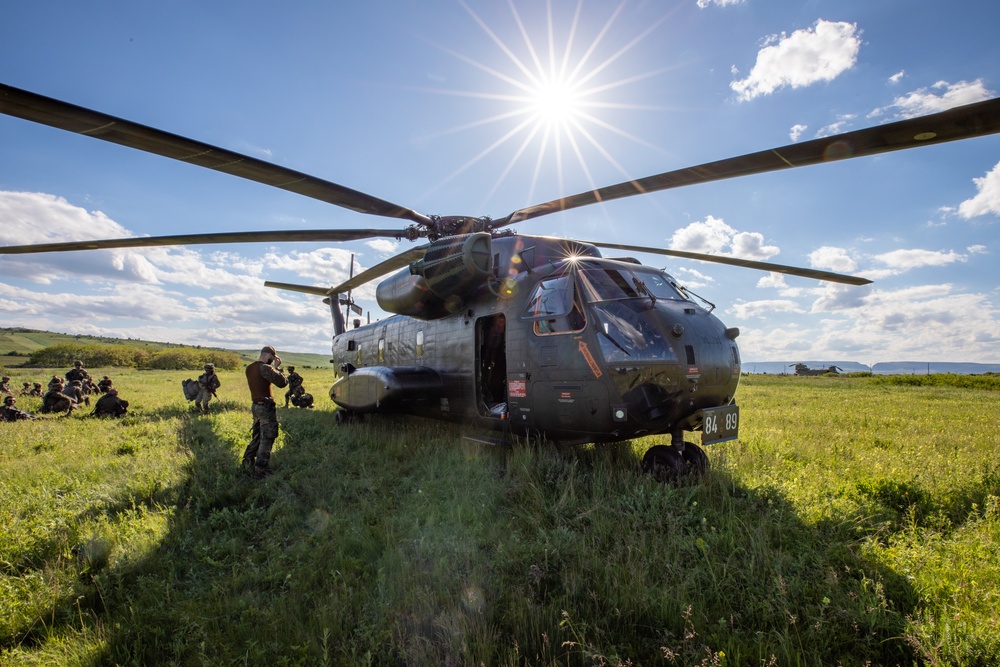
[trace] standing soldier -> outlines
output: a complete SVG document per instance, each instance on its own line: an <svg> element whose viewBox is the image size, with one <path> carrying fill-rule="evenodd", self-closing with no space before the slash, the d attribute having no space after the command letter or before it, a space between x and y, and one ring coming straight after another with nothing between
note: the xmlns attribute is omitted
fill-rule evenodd
<svg viewBox="0 0 1000 667"><path fill-rule="evenodd" d="M0 379L0 395L9 396L13 396L13 392L11 390L9 385L11 380L10 376L3 376Z"/></svg>
<svg viewBox="0 0 1000 667"><path fill-rule="evenodd" d="M221 386L221 382L215 372L214 364L208 362L204 367L204 373L197 379L199 391L195 401L196 409L200 412L208 414L209 410L209 402L214 395L217 399L216 390Z"/></svg>
<svg viewBox="0 0 1000 667"><path fill-rule="evenodd" d="M269 462L272 445L278 434L278 424L276 416L276 407L271 388L273 384L279 388L287 386L287 381L280 369L281 362L273 346L265 346L261 351L259 359L246 367L246 375L249 389L251 394L253 422L251 431L252 439L245 451L242 463L245 467L252 468L254 479L260 479L269 473Z"/></svg>
<svg viewBox="0 0 1000 667"><path fill-rule="evenodd" d="M285 407L288 408L290 399L295 395L295 391L303 384L303 377L295 371L295 366L288 366L289 374L287 377L288 388L285 394Z"/></svg>
<svg viewBox="0 0 1000 667"><path fill-rule="evenodd" d="M81 361L77 360L73 362L74 368L68 371L65 375L67 382L71 383L75 380L79 380L82 386L85 380L89 380L90 376L88 372L83 369L83 365Z"/></svg>

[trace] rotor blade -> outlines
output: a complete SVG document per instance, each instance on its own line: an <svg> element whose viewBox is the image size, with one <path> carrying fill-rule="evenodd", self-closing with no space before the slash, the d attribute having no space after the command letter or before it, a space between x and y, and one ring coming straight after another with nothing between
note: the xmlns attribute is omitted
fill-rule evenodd
<svg viewBox="0 0 1000 667"><path fill-rule="evenodd" d="M287 283L269 281L265 281L264 286L266 287L310 294L321 296L328 296L330 292L330 288L325 288L310 286Z"/></svg>
<svg viewBox="0 0 1000 667"><path fill-rule="evenodd" d="M259 182L366 214L405 219L423 225L431 223L428 217L412 210L322 179L224 149L10 86L0 83L0 112L31 121L74 132Z"/></svg>
<svg viewBox="0 0 1000 667"><path fill-rule="evenodd" d="M652 192L737 177L877 154L987 135L1000 132L1000 97L933 114L786 146L681 169L601 188L518 210L492 224L494 228L581 206Z"/></svg>
<svg viewBox="0 0 1000 667"><path fill-rule="evenodd" d="M777 272L789 275L845 284L856 285L871 284L871 280L859 277L812 269L802 268L765 262L729 257L682 251L629 245L584 241L599 247L635 251L730 265L754 269Z"/></svg>
<svg viewBox="0 0 1000 667"><path fill-rule="evenodd" d="M118 248L132 248L185 245L269 242L340 242L382 237L399 239L406 234L397 230L355 230L289 230L198 234L77 241L11 246L0 246L0 254L25 254Z"/></svg>
<svg viewBox="0 0 1000 667"><path fill-rule="evenodd" d="M405 266L422 258L429 244L408 250L395 256L360 273L355 275L347 281L330 289L329 294L340 294L355 289L359 286Z"/></svg>

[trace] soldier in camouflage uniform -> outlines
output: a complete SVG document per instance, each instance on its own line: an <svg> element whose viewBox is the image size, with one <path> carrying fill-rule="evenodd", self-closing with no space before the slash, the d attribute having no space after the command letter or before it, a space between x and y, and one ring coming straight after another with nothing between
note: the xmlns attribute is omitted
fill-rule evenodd
<svg viewBox="0 0 1000 667"><path fill-rule="evenodd" d="M42 397L44 393L42 390L42 385L38 382L34 382L31 389L30 396L37 397Z"/></svg>
<svg viewBox="0 0 1000 667"><path fill-rule="evenodd" d="M74 400L75 404L79 405L86 403L89 407L90 403L89 396L83 391L83 383L79 380L74 380L62 389L62 393Z"/></svg>
<svg viewBox="0 0 1000 667"><path fill-rule="evenodd" d="M303 377L295 371L295 366L288 366L289 373L287 377L288 388L285 394L285 408L289 407L289 401L295 394L296 389L300 387L303 383Z"/></svg>
<svg viewBox="0 0 1000 667"><path fill-rule="evenodd" d="M97 384L98 391L103 394L107 392L113 385L113 381L111 380L109 376L105 375Z"/></svg>
<svg viewBox="0 0 1000 667"><path fill-rule="evenodd" d="M21 396L31 396L31 387L29 382L24 382L19 394Z"/></svg>
<svg viewBox="0 0 1000 667"><path fill-rule="evenodd" d="M215 373L215 369L214 364L210 363L204 365L204 373L197 378L199 392L195 400L196 409L200 412L208 414L209 410L209 402L214 395L217 399L216 391L221 385L221 381Z"/></svg>
<svg viewBox="0 0 1000 667"><path fill-rule="evenodd" d="M13 392L10 388L9 384L11 379L9 376L3 376L0 379L0 395L9 396L14 396Z"/></svg>
<svg viewBox="0 0 1000 667"><path fill-rule="evenodd" d="M3 404L0 408L0 422L11 422L25 420L33 420L37 417L15 407L16 398L11 395L4 398Z"/></svg>
<svg viewBox="0 0 1000 667"><path fill-rule="evenodd" d="M43 403L40 412L44 414L62 412L68 417L76 406L76 402L69 396L63 393L64 385L60 382L50 385L49 391L43 396Z"/></svg>
<svg viewBox="0 0 1000 667"><path fill-rule="evenodd" d="M272 384L280 388L287 386L287 380L280 370L280 359L272 346L265 346L261 351L259 359L246 367L246 375L252 401L253 422L251 431L252 439L244 454L242 463L244 467L252 468L254 479L261 479L269 473L269 461L272 445L278 434L278 426L275 401L272 395Z"/></svg>
<svg viewBox="0 0 1000 667"><path fill-rule="evenodd" d="M76 380L80 381L82 386L85 381L90 379L89 373L83 369L83 365L81 361L78 360L73 362L74 364L74 368L68 371L65 375L66 380L69 384Z"/></svg>
<svg viewBox="0 0 1000 667"><path fill-rule="evenodd" d="M123 417L127 412L129 402L119 398L117 390L112 387L98 399L91 414L96 417L112 417L116 418Z"/></svg>

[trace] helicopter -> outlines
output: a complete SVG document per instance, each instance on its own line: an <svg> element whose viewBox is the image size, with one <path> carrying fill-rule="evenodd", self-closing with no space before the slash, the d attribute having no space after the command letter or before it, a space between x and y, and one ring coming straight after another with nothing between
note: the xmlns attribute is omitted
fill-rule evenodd
<svg viewBox="0 0 1000 667"><path fill-rule="evenodd" d="M832 365L826 368L817 369L813 369L804 363L789 364L794 367L796 376L814 376L830 374L834 375L838 375L844 370L839 367Z"/></svg>
<svg viewBox="0 0 1000 667"><path fill-rule="evenodd" d="M403 414L470 425L489 435L472 439L499 444L512 435L570 444L619 442L650 435L669 436L669 444L653 445L643 456L642 468L665 481L705 472L709 463L703 447L738 438L740 417L736 394L741 372L737 327L727 327L713 312L715 306L682 286L669 274L626 255L606 257L600 249L658 255L725 264L850 285L870 284L866 278L773 263L636 245L524 235L508 228L539 217L601 202L714 181L1000 133L1000 97L928 115L688 167L604 187L516 210L503 216L430 215L281 166L1 83L0 113L182 161L296 193L360 213L410 223L393 229L348 229L224 232L51 243L0 247L0 255L194 244L270 242L340 242L376 238L424 242L329 288L267 281L265 286L321 296L332 313L334 382L329 390L338 423L350 423L370 414ZM376 302L390 317L368 324L349 318L362 313L350 296L353 289L377 279ZM686 434L701 432L700 444L685 441Z"/></svg>

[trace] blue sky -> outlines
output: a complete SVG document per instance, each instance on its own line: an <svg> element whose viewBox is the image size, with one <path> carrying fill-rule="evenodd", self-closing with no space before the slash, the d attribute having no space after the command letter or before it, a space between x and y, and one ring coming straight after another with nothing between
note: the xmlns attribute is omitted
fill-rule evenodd
<svg viewBox="0 0 1000 667"><path fill-rule="evenodd" d="M6 3L0 11L0 81L296 169L429 214L501 217L515 209L617 182L926 113L1000 95L1000 5L993 0L942 1L884 0L708 0L603 2L447 0L289 3L181 0L167 3L79 2ZM874 363L894 360L1000 362L1000 135L652 194L538 218L515 227L516 231L723 254L867 276L875 283L855 288L653 255L638 258L666 270L713 304L726 325L740 327L744 360L822 359ZM346 278L352 252L359 269L374 265L410 244L383 240L365 243L248 245L82 252L0 258L0 325L242 348L273 344L284 350L326 353L332 329L327 310L317 297L264 289L264 279L329 286ZM219 231L405 226L200 168L8 117L0 117L0 244ZM355 293L364 308L380 318L371 285Z"/></svg>

